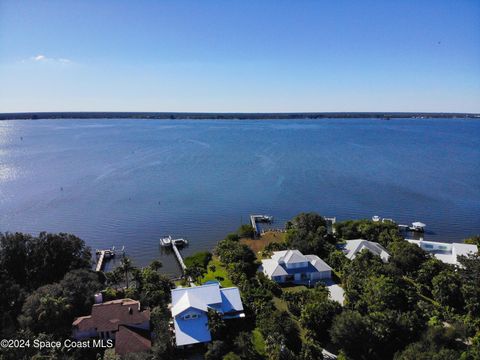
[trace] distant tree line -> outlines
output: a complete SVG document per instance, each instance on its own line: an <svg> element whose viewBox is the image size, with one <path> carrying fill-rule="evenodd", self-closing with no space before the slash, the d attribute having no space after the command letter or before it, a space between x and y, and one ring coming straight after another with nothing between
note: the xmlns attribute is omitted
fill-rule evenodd
<svg viewBox="0 0 480 360"><path fill-rule="evenodd" d="M478 117L478 114L470 113L431 113L425 112L421 113L403 112L313 112L291 113L205 113L195 112L191 113L185 112L32 112L30 113L0 113L0 120L31 119L134 119L167 119L228 120L257 119L313 119L336 118L371 118L376 119L413 118L471 118Z"/></svg>

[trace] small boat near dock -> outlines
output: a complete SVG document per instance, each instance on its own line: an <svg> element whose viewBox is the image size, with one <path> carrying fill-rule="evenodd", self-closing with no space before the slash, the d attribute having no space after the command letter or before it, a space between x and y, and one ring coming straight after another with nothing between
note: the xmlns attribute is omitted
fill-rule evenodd
<svg viewBox="0 0 480 360"><path fill-rule="evenodd" d="M178 238L180 239L174 239L172 240L172 244L178 246L183 246L188 244L188 240L187 240L183 238Z"/></svg>
<svg viewBox="0 0 480 360"><path fill-rule="evenodd" d="M375 222L380 222L385 223L389 222L395 224L395 221L391 218L383 218L377 215L373 215L375 216L372 216L372 221Z"/></svg>
<svg viewBox="0 0 480 360"><path fill-rule="evenodd" d="M426 224L425 224L421 222L414 222L411 224L413 225L409 227L410 232L411 231L418 232L424 232L425 230Z"/></svg>
<svg viewBox="0 0 480 360"><path fill-rule="evenodd" d="M426 224L425 224L421 222L414 222L410 225L406 225L400 224L398 225L399 229L405 231L418 232L422 233L426 231L425 230Z"/></svg>
<svg viewBox="0 0 480 360"><path fill-rule="evenodd" d="M160 245L163 246L171 246L172 242L172 238L169 234L168 236L161 237L160 240Z"/></svg>
<svg viewBox="0 0 480 360"><path fill-rule="evenodd" d="M160 245L164 247L170 247L174 245L177 246L183 246L188 244L188 240L183 238L181 238L173 239L171 235L167 235L169 236L164 236L160 238Z"/></svg>

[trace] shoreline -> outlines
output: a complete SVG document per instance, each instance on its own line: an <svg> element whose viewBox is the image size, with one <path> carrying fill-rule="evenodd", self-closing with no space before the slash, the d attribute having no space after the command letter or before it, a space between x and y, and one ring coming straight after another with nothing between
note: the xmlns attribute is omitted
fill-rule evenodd
<svg viewBox="0 0 480 360"><path fill-rule="evenodd" d="M182 112L23 112L21 113L0 113L0 120L56 120L69 119L73 120L90 119L102 119L106 120L113 119L119 119L184 120L307 120L330 119L377 119L381 120L400 119L434 119L438 118L455 119L480 119L480 114L472 113L442 113L420 112L311 112L289 113L222 113Z"/></svg>

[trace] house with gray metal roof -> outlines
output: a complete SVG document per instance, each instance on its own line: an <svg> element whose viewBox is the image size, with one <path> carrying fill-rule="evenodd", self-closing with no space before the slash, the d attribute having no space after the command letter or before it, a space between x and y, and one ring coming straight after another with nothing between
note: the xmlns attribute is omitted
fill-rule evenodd
<svg viewBox="0 0 480 360"><path fill-rule="evenodd" d="M273 252L271 258L262 260L261 271L270 279L278 283L286 283L290 282L297 283L312 283L324 279L331 279L331 267L316 255L303 255L299 250L286 250L282 251Z"/></svg>
<svg viewBox="0 0 480 360"><path fill-rule="evenodd" d="M383 246L378 243L362 239L357 239L353 240L347 240L346 243L342 248L345 255L348 259L353 260L363 249L367 250L375 255L379 256L384 262L388 262L390 256L387 251Z"/></svg>
<svg viewBox="0 0 480 360"><path fill-rule="evenodd" d="M222 315L224 319L231 319L244 317L243 307L240 295L239 289L235 287L225 288L220 288L218 283L204 285L185 288L176 288L171 291L172 299L171 311L173 319L175 335L175 342L177 346L187 346L212 341L208 325L208 310L211 309L216 311Z"/></svg>

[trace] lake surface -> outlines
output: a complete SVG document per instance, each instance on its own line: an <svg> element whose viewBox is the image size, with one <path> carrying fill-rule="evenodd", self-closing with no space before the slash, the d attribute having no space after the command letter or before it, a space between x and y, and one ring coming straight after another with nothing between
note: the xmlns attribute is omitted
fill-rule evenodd
<svg viewBox="0 0 480 360"><path fill-rule="evenodd" d="M390 121L367 119L237 121L149 120L62 120L0 121L0 231L37 233L41 231L74 233L86 241L93 249L124 245L136 264L142 267L154 259L161 259L166 273L178 275L179 269L172 254L162 254L158 239L163 234L189 238L191 244L182 251L186 255L202 250L211 250L215 243L248 219L250 213L265 213L275 216L277 227L301 211L316 211L325 216L335 216L340 220L354 218L369 218L373 215L391 218L402 224L421 221L427 224L426 239L449 242L458 241L480 232L480 121L453 119L403 119Z"/></svg>

